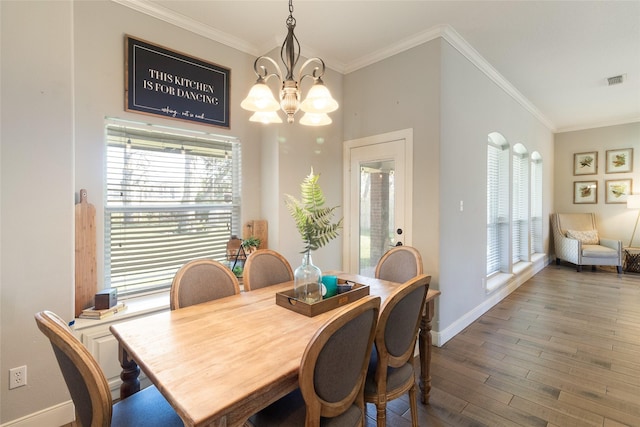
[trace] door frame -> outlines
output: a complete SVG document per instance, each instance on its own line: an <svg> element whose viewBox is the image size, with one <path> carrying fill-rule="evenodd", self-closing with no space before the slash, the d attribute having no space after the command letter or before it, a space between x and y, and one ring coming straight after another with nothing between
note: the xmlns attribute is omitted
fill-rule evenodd
<svg viewBox="0 0 640 427"><path fill-rule="evenodd" d="M351 193L351 149L400 140L404 140L404 153L405 175L404 198L405 202L404 207L404 229L406 234L404 240L404 244L412 246L412 235L413 225L412 221L413 213L412 207L413 185L413 128L400 130L346 141L343 142L343 259L342 264L345 271L349 270L351 262L350 243L351 237L351 227L353 220L357 221L359 217L359 207L355 207L355 212L350 205L351 203L350 191Z"/></svg>

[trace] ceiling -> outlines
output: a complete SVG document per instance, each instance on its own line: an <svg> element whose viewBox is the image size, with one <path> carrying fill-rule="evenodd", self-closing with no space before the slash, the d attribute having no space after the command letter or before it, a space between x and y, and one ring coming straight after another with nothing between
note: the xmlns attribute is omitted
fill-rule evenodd
<svg viewBox="0 0 640 427"><path fill-rule="evenodd" d="M507 81L551 130L558 132L640 121L640 0L621 1L406 1L295 0L293 14L297 22L295 33L302 46L302 56L319 56L333 69L345 74L433 37L434 30L445 28L463 39L499 78ZM289 13L287 0L269 1L113 0L127 6L183 27L245 52L258 56L280 46L286 34L285 21ZM607 77L626 75L623 84L608 86Z"/></svg>

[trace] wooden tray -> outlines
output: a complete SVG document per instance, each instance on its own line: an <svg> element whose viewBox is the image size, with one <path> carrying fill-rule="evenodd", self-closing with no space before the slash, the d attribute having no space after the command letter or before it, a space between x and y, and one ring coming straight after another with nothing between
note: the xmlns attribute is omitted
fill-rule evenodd
<svg viewBox="0 0 640 427"><path fill-rule="evenodd" d="M334 296L315 303L307 303L294 298L294 289L276 293L276 304L309 317L313 317L317 315L334 309L355 301L370 294L369 286L361 284L354 283L351 290ZM338 279L338 285L344 285L347 281Z"/></svg>

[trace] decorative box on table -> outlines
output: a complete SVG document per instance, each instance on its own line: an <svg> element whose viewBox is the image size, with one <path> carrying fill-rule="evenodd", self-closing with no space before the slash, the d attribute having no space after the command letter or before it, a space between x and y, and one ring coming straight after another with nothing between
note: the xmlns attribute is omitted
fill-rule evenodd
<svg viewBox="0 0 640 427"><path fill-rule="evenodd" d="M308 303L294 298L294 289L276 293L276 304L309 317L313 317L317 315L334 309L355 301L370 294L369 286L352 282L348 282L338 278L338 287L343 286L348 284L352 285L350 290L322 300L315 303Z"/></svg>

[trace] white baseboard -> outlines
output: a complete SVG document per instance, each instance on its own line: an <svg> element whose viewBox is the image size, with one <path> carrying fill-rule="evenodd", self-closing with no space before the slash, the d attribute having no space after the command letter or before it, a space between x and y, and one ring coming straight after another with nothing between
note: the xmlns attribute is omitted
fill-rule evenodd
<svg viewBox="0 0 640 427"><path fill-rule="evenodd" d="M48 408L47 408L1 425L0 427L59 427L69 423L75 420L75 411L74 406L71 400L70 400Z"/></svg>
<svg viewBox="0 0 640 427"><path fill-rule="evenodd" d="M526 268L514 275L510 281L504 286L497 290L479 305L464 315L451 325L442 331L432 331L432 336L433 344L439 347L445 344L449 340L459 333L515 290L541 270L548 264L549 259L546 255L538 257Z"/></svg>

